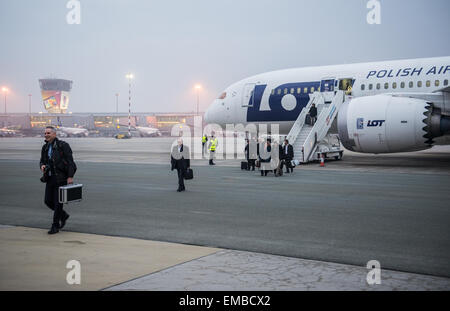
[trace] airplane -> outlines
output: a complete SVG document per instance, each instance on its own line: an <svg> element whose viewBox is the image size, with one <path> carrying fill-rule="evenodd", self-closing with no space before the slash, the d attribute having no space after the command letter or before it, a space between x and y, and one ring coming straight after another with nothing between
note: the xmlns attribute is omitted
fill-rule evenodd
<svg viewBox="0 0 450 311"><path fill-rule="evenodd" d="M56 128L61 132L68 137L86 137L89 135L89 131L88 130L84 128L80 128L66 127L61 126L61 122L59 118L60 117L57 117L58 125Z"/></svg>
<svg viewBox="0 0 450 311"><path fill-rule="evenodd" d="M17 136L18 134L16 130L14 130L4 127L5 128L0 128L0 137L10 137Z"/></svg>
<svg viewBox="0 0 450 311"><path fill-rule="evenodd" d="M153 128L153 127L135 126L135 128L139 133L141 137L151 137L160 136L162 135L159 129Z"/></svg>
<svg viewBox="0 0 450 311"><path fill-rule="evenodd" d="M205 112L204 118L206 123L224 127L228 124L256 125L267 124L267 126L278 125L280 134L288 134L299 116L316 93L328 99L328 103L340 92L344 97L329 132L337 132L342 145L349 150L362 153L389 153L425 150L437 144L450 144L450 56L442 57L312 67L288 69L259 74L242 80L227 87Z"/></svg>
<svg viewBox="0 0 450 311"><path fill-rule="evenodd" d="M139 134L140 137L151 137L162 136L162 134L159 129L151 127L139 126L130 126L130 128L136 130ZM119 124L119 126L124 128L128 128L128 125Z"/></svg>

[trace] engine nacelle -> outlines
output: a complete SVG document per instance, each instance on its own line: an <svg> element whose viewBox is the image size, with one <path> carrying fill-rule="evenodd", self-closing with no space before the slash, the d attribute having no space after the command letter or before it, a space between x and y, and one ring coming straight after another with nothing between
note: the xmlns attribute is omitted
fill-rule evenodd
<svg viewBox="0 0 450 311"><path fill-rule="evenodd" d="M433 143L432 138L441 136L448 132L448 118L441 116L439 109L433 109L432 104L420 99L403 97L397 97L390 95L376 95L356 98L344 103L338 114L338 126L339 136L346 149L363 153L383 153L406 152L423 150L431 147Z"/></svg>

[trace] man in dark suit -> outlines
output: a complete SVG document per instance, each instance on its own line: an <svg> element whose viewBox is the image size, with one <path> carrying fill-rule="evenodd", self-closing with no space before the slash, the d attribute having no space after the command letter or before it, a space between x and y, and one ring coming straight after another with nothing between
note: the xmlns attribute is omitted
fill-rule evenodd
<svg viewBox="0 0 450 311"><path fill-rule="evenodd" d="M255 164L257 157L257 144L254 138L249 139L246 139L245 153L246 159L248 163L247 170L250 170L251 167L253 172L255 169Z"/></svg>
<svg viewBox="0 0 450 311"><path fill-rule="evenodd" d="M177 192L185 191L184 178L185 173L188 168L190 168L190 157L189 148L183 144L183 141L180 137L178 140L178 145L172 148L171 159L171 170L177 169L178 177L178 182L179 186L178 187Z"/></svg>
<svg viewBox="0 0 450 311"><path fill-rule="evenodd" d="M270 165L271 159L271 150L272 150L271 146L271 142L268 138L264 144L263 146L261 142L261 146L259 149L260 153L259 154L259 158L261 165L260 170L261 172L261 176L267 176L267 174L271 168L271 163Z"/></svg>
<svg viewBox="0 0 450 311"><path fill-rule="evenodd" d="M41 170L44 174L41 180L42 182L46 182L45 197L44 202L50 209L54 211L52 226L48 234L54 234L64 227L69 216L70 215L63 210L63 204L59 202L58 196L59 192L59 187L62 186L73 183L73 178L76 171L76 165L73 160L72 150L67 142L58 139L57 136L56 129L51 126L47 126L44 133L45 139L45 143L42 148L41 152L40 165Z"/></svg>
<svg viewBox="0 0 450 311"><path fill-rule="evenodd" d="M311 120L311 124L313 127L317 119L317 109L314 103L313 103L309 111L309 113Z"/></svg>
<svg viewBox="0 0 450 311"><path fill-rule="evenodd" d="M286 165L286 173L293 172L293 168L291 164L292 159L293 161L294 155L293 146L288 143L290 142L286 139L285 138L285 143L282 150L282 155L283 161ZM281 169L283 169L283 165L282 163Z"/></svg>

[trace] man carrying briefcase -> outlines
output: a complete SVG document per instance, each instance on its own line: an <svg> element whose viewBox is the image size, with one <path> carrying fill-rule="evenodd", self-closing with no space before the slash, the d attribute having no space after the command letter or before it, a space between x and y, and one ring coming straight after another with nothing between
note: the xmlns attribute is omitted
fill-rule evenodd
<svg viewBox="0 0 450 311"><path fill-rule="evenodd" d="M45 203L50 209L54 211L52 226L48 234L54 234L64 227L69 215L63 209L63 204L59 202L59 187L62 186L73 183L73 177L77 168L73 160L72 151L69 144L61 140L56 137L56 129L51 126L47 126L44 133L45 139L45 144L41 149L40 168L43 174L41 181L46 183L45 196Z"/></svg>
<svg viewBox="0 0 450 311"><path fill-rule="evenodd" d="M183 141L180 137L178 140L178 145L172 148L171 157L171 170L177 169L178 177L178 187L177 192L185 191L184 179L186 176L186 172L190 167L190 157L189 148L183 144Z"/></svg>

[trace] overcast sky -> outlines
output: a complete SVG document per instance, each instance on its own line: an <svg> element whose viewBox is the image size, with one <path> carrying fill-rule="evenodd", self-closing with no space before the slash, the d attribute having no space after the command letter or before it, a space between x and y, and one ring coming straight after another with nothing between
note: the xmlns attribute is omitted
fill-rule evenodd
<svg viewBox="0 0 450 311"><path fill-rule="evenodd" d="M216 96L230 84L249 76L267 71L296 67L450 55L450 0L381 0L381 25L369 25L366 20L368 0L272 0L171 0L81 0L81 24L67 24L66 16L70 10L66 6L68 0L0 0L0 86L7 86L11 91L7 99L8 112L28 112L28 94L32 94L33 112L43 111L38 78L55 77L74 80L68 111L79 112L115 112L115 94L119 93L119 111L128 111L128 85L125 76L128 71L134 73L132 111L147 112L193 111L196 106L195 83L203 85L200 96L200 110L204 111ZM3 93L0 102L0 112L4 110Z"/></svg>

